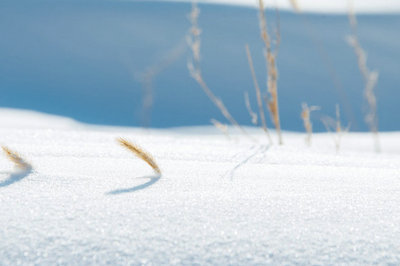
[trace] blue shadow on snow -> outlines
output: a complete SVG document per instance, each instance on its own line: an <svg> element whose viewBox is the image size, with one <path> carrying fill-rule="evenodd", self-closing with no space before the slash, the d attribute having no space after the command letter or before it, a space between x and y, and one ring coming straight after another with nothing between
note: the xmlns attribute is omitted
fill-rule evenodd
<svg viewBox="0 0 400 266"><path fill-rule="evenodd" d="M29 167L29 168L17 171L18 172L12 173L11 173L9 177L5 180L0 182L0 187L6 187L20 181L29 175L32 171L32 167Z"/></svg>
<svg viewBox="0 0 400 266"><path fill-rule="evenodd" d="M110 195L116 195L120 194L129 193L141 190L146 188L158 182L161 177L161 175L152 175L150 176L146 176L138 177L138 178L144 179L148 178L150 180L145 183L129 188L126 188L114 190L107 193L105 194Z"/></svg>

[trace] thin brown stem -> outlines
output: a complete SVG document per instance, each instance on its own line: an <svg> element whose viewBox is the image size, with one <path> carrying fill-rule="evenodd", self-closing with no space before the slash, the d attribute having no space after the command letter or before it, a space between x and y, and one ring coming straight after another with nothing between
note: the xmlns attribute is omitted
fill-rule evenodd
<svg viewBox="0 0 400 266"><path fill-rule="evenodd" d="M279 28L277 29L276 38L276 44L274 52L272 50L270 37L268 33L267 21L265 15L263 0L259 0L259 13L260 27L261 37L264 43L265 48L264 54L266 62L267 70L267 91L269 92L271 100L268 101L267 106L269 110L278 135L279 144L282 145L283 143L281 131L280 119L279 114L278 96L277 85L278 73L276 63L277 50L280 41L280 37Z"/></svg>
<svg viewBox="0 0 400 266"><path fill-rule="evenodd" d="M377 71L372 71L368 68L367 63L367 56L365 51L362 47L358 38L357 31L357 20L353 10L352 1L350 0L349 13L349 23L351 27L352 33L347 39L350 46L352 46L357 59L358 66L361 74L364 80L364 96L367 102L368 106L368 111L365 116L365 121L369 127L374 139L374 146L375 152L379 153L381 150L378 129L377 105L377 101L375 93L375 90L379 75Z"/></svg>
<svg viewBox="0 0 400 266"><path fill-rule="evenodd" d="M198 19L200 11L195 2L193 2L192 6L192 10L189 16L189 20L191 21L191 27L190 32L187 39L190 48L192 52L192 59L188 62L188 67L190 74L196 81L200 86L207 96L215 106L219 109L222 114L232 125L236 127L245 135L249 138L254 141L255 139L249 135L245 129L237 122L228 110L222 101L222 100L215 96L203 78L201 71L200 64L200 47L201 41L200 37L201 31L198 25Z"/></svg>
<svg viewBox="0 0 400 266"><path fill-rule="evenodd" d="M250 50L248 45L246 44L245 49L246 47L246 52L249 65L250 68L253 81L256 92L259 114L262 126L262 127L268 138L270 144L272 144L272 139L266 124L265 114L263 104L260 87L258 83L254 68L254 66Z"/></svg>

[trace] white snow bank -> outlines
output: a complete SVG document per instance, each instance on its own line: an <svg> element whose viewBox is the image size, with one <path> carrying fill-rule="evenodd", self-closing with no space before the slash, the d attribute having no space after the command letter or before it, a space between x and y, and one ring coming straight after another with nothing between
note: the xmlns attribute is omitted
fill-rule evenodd
<svg viewBox="0 0 400 266"><path fill-rule="evenodd" d="M35 113L0 109L0 141L23 155L33 166L32 172L15 175L10 161L0 155L0 260L3 265L36 264L47 265L162 264L210 265L303 264L400 264L400 204L400 133L381 133L384 154L374 155L370 135L351 133L344 137L343 149L339 154L335 153L331 136L324 134L315 135L313 148L305 148L302 134L284 133L285 146L269 148L261 143L265 136L258 130L251 130L260 143L250 143L237 134L229 140L210 127L160 130L87 126L64 119ZM147 165L117 145L114 138L121 136L136 142L152 153L162 169L163 175L158 180Z"/></svg>
<svg viewBox="0 0 400 266"><path fill-rule="evenodd" d="M295 0L301 12L330 13L348 13L350 0ZM358 13L400 13L400 1L396 0L353 0L354 11ZM254 7L258 7L258 0L198 0L199 3L224 4L231 5L237 5ZM267 8L278 7L281 9L290 10L294 10L290 0L264 0L265 5ZM178 2L192 2L189 0L174 0Z"/></svg>

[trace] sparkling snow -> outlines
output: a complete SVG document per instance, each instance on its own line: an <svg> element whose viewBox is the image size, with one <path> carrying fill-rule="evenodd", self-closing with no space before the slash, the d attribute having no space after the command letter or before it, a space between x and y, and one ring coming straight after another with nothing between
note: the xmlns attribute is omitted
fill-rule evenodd
<svg viewBox="0 0 400 266"><path fill-rule="evenodd" d="M211 127L198 127L161 130L92 126L81 124L65 118L24 111L0 109L0 143L17 151L32 164L33 170L28 173L16 173L11 162L4 156L0 155L0 265L34 264L48 265L107 264L189 264L212 265L287 264L400 264L400 133L382 133L383 154L373 154L371 136L366 133L351 133L343 137L343 148L339 154L335 152L332 137L328 134L315 135L313 148L304 147L304 134L284 133L285 145L268 147L264 142L266 138L259 130L249 129L260 141L256 143L249 142L242 136L234 134L231 141ZM114 139L121 136L137 143L153 154L163 172L161 179L154 176L151 168L118 145Z"/></svg>

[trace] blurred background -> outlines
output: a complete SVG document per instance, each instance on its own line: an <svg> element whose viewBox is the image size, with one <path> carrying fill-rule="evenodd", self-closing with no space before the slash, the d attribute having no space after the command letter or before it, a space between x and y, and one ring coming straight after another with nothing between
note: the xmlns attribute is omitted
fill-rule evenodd
<svg viewBox="0 0 400 266"><path fill-rule="evenodd" d="M23 1L1 0L0 8L0 107L27 109L70 117L86 123L125 126L171 127L195 125L209 125L212 118L226 123L219 111L209 100L199 86L189 75L187 64L190 53L185 40L190 27L188 16L192 8L189 2L81 0ZM278 89L282 128L286 130L304 131L300 115L302 102L322 107L320 111L313 113L314 130L325 131L319 119L325 115L335 116L335 105L340 104L343 123L351 123L351 130L364 131L368 129L364 117L367 106L363 96L364 84L353 50L346 41L346 36L351 34L347 14L334 12L294 12L288 8L279 12L281 40L277 62L279 73ZM204 78L215 94L222 99L235 118L242 124L251 125L251 120L245 106L243 94L248 90L253 108L256 111L256 98L244 46L249 43L259 83L265 89L266 70L259 30L258 10L251 6L208 4L200 4L199 26L202 30L201 65ZM400 70L400 17L396 12L382 13L372 13L357 14L359 39L368 56L367 64L370 69L380 71L377 88L379 127L381 131L400 130L398 115L400 111L399 98ZM276 11L270 8L266 13L272 31L277 27ZM291 4L285 1L287 8Z"/></svg>

